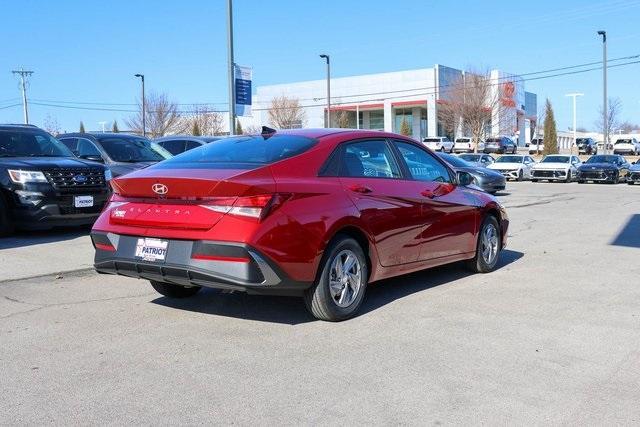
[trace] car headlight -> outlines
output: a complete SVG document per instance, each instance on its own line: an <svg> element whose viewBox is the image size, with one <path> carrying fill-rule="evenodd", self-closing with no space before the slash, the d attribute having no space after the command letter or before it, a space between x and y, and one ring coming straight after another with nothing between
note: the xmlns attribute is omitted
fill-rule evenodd
<svg viewBox="0 0 640 427"><path fill-rule="evenodd" d="M8 170L10 179L15 183L27 183L48 182L44 174L40 171L16 170L12 170Z"/></svg>
<svg viewBox="0 0 640 427"><path fill-rule="evenodd" d="M110 181L113 177L112 173L110 169L106 169L104 175L105 175L105 179L106 181Z"/></svg>

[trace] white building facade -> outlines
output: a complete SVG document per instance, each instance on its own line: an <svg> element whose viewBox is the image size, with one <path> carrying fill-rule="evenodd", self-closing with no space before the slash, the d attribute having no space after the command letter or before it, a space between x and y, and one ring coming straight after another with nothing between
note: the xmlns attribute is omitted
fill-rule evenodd
<svg viewBox="0 0 640 427"><path fill-rule="evenodd" d="M407 122L415 139L445 135L444 126L438 118L438 106L446 102L444 95L447 87L454 84L463 77L464 71L436 64L433 68L336 78L331 78L331 127L380 130L399 133L403 121ZM489 76L497 83L491 87L499 92L504 106L494 111L489 132L494 136L503 135L513 137L522 147L530 141L531 121L536 121L537 103L536 95L524 91L524 81L519 77L494 69ZM326 79L257 87L252 118L244 118L243 125L261 126L269 124L268 111L273 98L281 96L297 99L305 112L306 119L299 127L324 127L326 123L327 85Z"/></svg>

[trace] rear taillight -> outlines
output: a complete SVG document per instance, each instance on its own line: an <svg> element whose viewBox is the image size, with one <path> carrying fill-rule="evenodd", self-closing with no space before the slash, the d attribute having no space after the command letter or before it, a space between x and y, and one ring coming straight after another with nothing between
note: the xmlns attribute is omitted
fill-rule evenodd
<svg viewBox="0 0 640 427"><path fill-rule="evenodd" d="M274 210L290 197L290 194L276 193L274 194L261 195L232 198L214 198L209 200L207 204L199 205L205 208L213 211L221 213L253 218L261 220L265 218L268 214Z"/></svg>

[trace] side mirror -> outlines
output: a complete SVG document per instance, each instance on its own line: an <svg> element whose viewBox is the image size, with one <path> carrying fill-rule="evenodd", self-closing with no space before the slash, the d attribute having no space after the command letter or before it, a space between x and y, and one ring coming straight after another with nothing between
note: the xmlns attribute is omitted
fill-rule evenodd
<svg viewBox="0 0 640 427"><path fill-rule="evenodd" d="M457 173L457 177L458 185L462 186L466 186L470 185L474 182L474 178L470 173L462 171L458 171Z"/></svg>
<svg viewBox="0 0 640 427"><path fill-rule="evenodd" d="M103 163L104 163L104 159L100 156L96 155L84 155L82 156L78 156L82 159L96 162Z"/></svg>

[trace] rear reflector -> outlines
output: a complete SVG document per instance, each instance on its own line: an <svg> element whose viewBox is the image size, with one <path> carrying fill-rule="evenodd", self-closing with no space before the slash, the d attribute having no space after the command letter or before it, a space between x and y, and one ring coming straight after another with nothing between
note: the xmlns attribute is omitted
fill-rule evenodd
<svg viewBox="0 0 640 427"><path fill-rule="evenodd" d="M113 252L117 249L113 246L109 244L99 243L95 243L96 250L97 249Z"/></svg>
<svg viewBox="0 0 640 427"><path fill-rule="evenodd" d="M193 254L192 259L198 260L213 261L230 262L243 263L247 263L250 261L248 258L240 257L231 257L218 255L198 254Z"/></svg>

